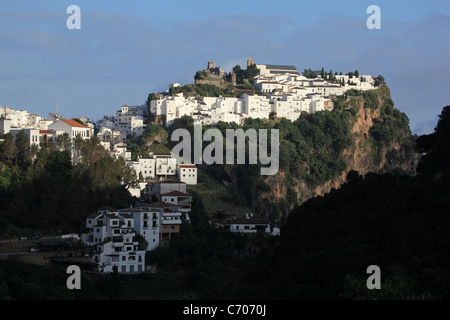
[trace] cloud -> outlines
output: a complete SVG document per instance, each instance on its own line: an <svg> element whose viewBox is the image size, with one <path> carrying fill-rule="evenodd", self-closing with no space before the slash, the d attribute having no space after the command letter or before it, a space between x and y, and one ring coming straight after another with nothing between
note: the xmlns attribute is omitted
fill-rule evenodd
<svg viewBox="0 0 450 320"><path fill-rule="evenodd" d="M438 117L436 115L436 117L421 121L416 124L412 129L412 133L420 136L420 135L433 133L438 121Z"/></svg>

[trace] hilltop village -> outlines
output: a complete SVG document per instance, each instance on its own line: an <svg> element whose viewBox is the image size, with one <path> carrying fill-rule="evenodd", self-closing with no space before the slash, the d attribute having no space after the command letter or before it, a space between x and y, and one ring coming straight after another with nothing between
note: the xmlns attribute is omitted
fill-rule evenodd
<svg viewBox="0 0 450 320"><path fill-rule="evenodd" d="M80 240L93 248L91 257L99 272L111 272L132 273L145 271L145 252L169 244L173 234L179 233L181 222L190 220L192 198L186 191L186 185L197 185L198 169L195 164L177 163L177 159L169 152L153 152L133 159L127 141L141 137L151 125L150 118L161 118L165 127L170 127L176 119L186 116L192 117L194 123L205 125L215 125L222 121L242 125L249 119L279 117L295 121L304 113L313 113L333 109L333 100L351 89L366 91L377 87L377 79L369 75L359 75L358 71L345 74L306 71L301 75L295 66L257 64L251 57L247 62L247 76L251 73L251 84L248 78L242 79L239 67L227 74L213 62L208 62L207 68L196 73L195 85L211 85L220 88L233 88L239 95L198 96L185 95L179 83L172 83L166 92L157 94L143 106L121 106L114 116L110 115L92 123L88 118L65 118L56 113L51 113L45 118L37 114L30 114L25 110L18 110L8 107L0 107L0 134L3 141L6 135L11 135L15 140L19 135L26 136L30 148L39 149L42 144L51 144L60 150L70 150L72 161L76 162L78 157L77 140L88 140L95 136L111 156L117 159L121 156L133 170L139 185L129 188L129 192L142 204L132 208L102 208L95 214L87 218L86 225L88 232L81 235ZM267 220L248 215L228 222L230 232L236 232L277 234ZM135 239L138 234L145 240L144 248Z"/></svg>

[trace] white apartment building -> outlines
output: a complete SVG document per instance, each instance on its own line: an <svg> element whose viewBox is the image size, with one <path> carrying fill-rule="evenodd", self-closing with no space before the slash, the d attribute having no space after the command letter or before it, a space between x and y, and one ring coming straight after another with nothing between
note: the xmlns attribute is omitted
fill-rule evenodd
<svg viewBox="0 0 450 320"><path fill-rule="evenodd" d="M270 99L266 96L256 95L252 95L244 94L242 97L243 112L246 116L244 117L255 118L268 119L271 111L270 103Z"/></svg>
<svg viewBox="0 0 450 320"><path fill-rule="evenodd" d="M138 157L137 161L129 161L127 162L128 166L132 167L136 173L137 178L151 179L155 178L156 174L156 159L152 157Z"/></svg>
<svg viewBox="0 0 450 320"><path fill-rule="evenodd" d="M116 111L116 116L114 119L114 128L123 132L125 132L125 139L128 137L137 137L142 135L144 131L145 127L143 121L143 111L141 107L137 106L131 106L123 105L120 110ZM107 118L103 123L104 126L109 125ZM102 125L102 123L97 123L97 125Z"/></svg>
<svg viewBox="0 0 450 320"><path fill-rule="evenodd" d="M35 114L28 114L27 117L27 127L29 127L38 128L42 119L43 118L39 115Z"/></svg>
<svg viewBox="0 0 450 320"><path fill-rule="evenodd" d="M104 127L111 129L114 129L114 118L111 116L103 116L105 117L101 119L96 121L95 127L98 129L100 129Z"/></svg>
<svg viewBox="0 0 450 320"><path fill-rule="evenodd" d="M93 249L91 259L98 264L98 271L107 273L116 270L121 273L145 272L145 250L139 250L138 243L132 240L135 235L134 224L134 218L131 214L115 211L108 208L99 210L97 215L88 217L86 221L86 226L89 232L81 235L81 240Z"/></svg>
<svg viewBox="0 0 450 320"><path fill-rule="evenodd" d="M25 133L28 139L28 142L29 146L35 145L39 145L41 141L41 134L39 129L34 129L29 128L25 129L11 129L10 132L14 138L15 140L17 135L17 134L22 131Z"/></svg>
<svg viewBox="0 0 450 320"><path fill-rule="evenodd" d="M190 197L187 193L181 192L177 190L174 190L169 192L163 193L160 195L162 203L163 202L173 204L179 206L180 206L184 209L189 209L186 211L190 211L191 207L191 201Z"/></svg>
<svg viewBox="0 0 450 320"><path fill-rule="evenodd" d="M276 65L272 65L256 64L256 65L260 71L260 75L263 76L284 75L286 74L299 75L297 68L294 66Z"/></svg>
<svg viewBox="0 0 450 320"><path fill-rule="evenodd" d="M176 158L173 158L171 154L159 154L155 153L154 152L153 157L155 160L155 174L158 176L165 176L176 175Z"/></svg>
<svg viewBox="0 0 450 320"><path fill-rule="evenodd" d="M106 127L100 127L100 129L97 134L98 139L99 138L100 142L105 148L106 150L110 150L114 148L115 145L121 143L123 140L122 132L119 130L113 129Z"/></svg>
<svg viewBox="0 0 450 320"><path fill-rule="evenodd" d="M50 119L45 119L41 118L38 124L38 128L43 130L47 130L49 125L51 125L54 121Z"/></svg>
<svg viewBox="0 0 450 320"><path fill-rule="evenodd" d="M160 201L156 202L150 203L147 206L153 210L160 210L160 215L161 219L160 221L159 246L167 246L172 238L173 234L178 234L180 231L180 227L184 219L189 220L190 204L188 209L182 207L182 205L178 205L171 203Z"/></svg>
<svg viewBox="0 0 450 320"><path fill-rule="evenodd" d="M9 133L11 128L11 124L12 120L4 117L2 116L0 116L0 133L4 134Z"/></svg>
<svg viewBox="0 0 450 320"><path fill-rule="evenodd" d="M134 220L134 227L137 233L144 237L148 244L146 251L150 251L153 250L160 245L161 235L161 222L163 209L158 207L139 207L123 209L117 210L121 213L132 215Z"/></svg>
<svg viewBox="0 0 450 320"><path fill-rule="evenodd" d="M122 209L119 210L120 213L125 213L133 216L134 220L134 224L136 232L144 237L148 244L146 251L152 251L159 246L164 246L168 245L173 235L179 233L182 222L189 219L190 207L190 196L186 194L177 191L174 191L162 196L173 201L170 202L162 201L153 202L141 207Z"/></svg>
<svg viewBox="0 0 450 320"><path fill-rule="evenodd" d="M114 158L117 159L120 157L121 157L126 161L130 161L131 159L131 151L127 151L127 147L125 143L119 143L115 145L114 146L112 150L108 150L109 154Z"/></svg>
<svg viewBox="0 0 450 320"><path fill-rule="evenodd" d="M171 179L164 179L164 180L148 182L145 189L145 196L149 202L153 202L162 201L161 195L168 193L172 191L178 191L186 194L186 183L179 181Z"/></svg>
<svg viewBox="0 0 450 320"><path fill-rule="evenodd" d="M179 164L177 168L178 178L179 176L180 181L185 183L188 185L196 185L197 183L197 169L196 165L192 164Z"/></svg>
<svg viewBox="0 0 450 320"><path fill-rule="evenodd" d="M0 118L9 119L10 121L10 128L14 127L16 129L23 129L28 127L28 112L25 110L16 110L9 107L0 107Z"/></svg>

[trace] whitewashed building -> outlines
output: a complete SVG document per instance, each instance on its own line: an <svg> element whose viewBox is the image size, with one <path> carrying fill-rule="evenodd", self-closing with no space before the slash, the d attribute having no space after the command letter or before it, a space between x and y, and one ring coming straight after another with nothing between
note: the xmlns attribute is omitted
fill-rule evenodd
<svg viewBox="0 0 450 320"><path fill-rule="evenodd" d="M268 219L262 218L257 218L247 214L245 217L236 217L229 219L227 224L231 232L248 233L266 233L271 234L271 227Z"/></svg>
<svg viewBox="0 0 450 320"><path fill-rule="evenodd" d="M145 126L143 122L143 111L141 107L137 106L131 106L123 105L120 110L117 111L114 120L114 128L121 131L125 133L125 139L128 137L137 137L142 135L145 129Z"/></svg>
<svg viewBox="0 0 450 320"><path fill-rule="evenodd" d="M171 179L164 179L159 181L151 181L147 183L145 190L145 194L148 201L151 202L162 201L161 194L168 193L172 191L179 191L186 194L186 184L187 183Z"/></svg>
<svg viewBox="0 0 450 320"><path fill-rule="evenodd" d="M79 136L86 140L91 138L94 130L90 127L82 124L74 120L69 120L61 118L48 126L48 129L55 132L57 136L64 133L68 133L70 140L74 139Z"/></svg>
<svg viewBox="0 0 450 320"><path fill-rule="evenodd" d="M197 169L196 165L192 164L179 164L177 169L177 173L180 180L180 181L185 183L188 185L196 185L197 183Z"/></svg>
<svg viewBox="0 0 450 320"><path fill-rule="evenodd" d="M138 243L132 240L136 233L134 229L134 217L130 214L112 210L107 208L99 210L97 215L88 217L86 221L86 226L88 233L82 234L81 238L88 246L92 247L91 260L98 264L98 271L106 273L116 271L122 273L133 273L145 271L145 250L139 250Z"/></svg>
<svg viewBox="0 0 450 320"><path fill-rule="evenodd" d="M136 173L137 177L141 179L151 179L155 178L156 174L156 159L152 157L138 157L137 161L127 161L128 166L132 167Z"/></svg>
<svg viewBox="0 0 450 320"><path fill-rule="evenodd" d="M158 176L167 176L176 175L176 158L172 157L173 156L169 153L153 153L153 157L155 160L155 174Z"/></svg>
<svg viewBox="0 0 450 320"><path fill-rule="evenodd" d="M148 243L146 251L150 251L155 249L160 245L161 235L161 225L162 213L163 209L158 207L153 207L146 206L142 207L139 207L123 209L118 210L121 213L125 213L133 216L134 222L134 227L137 233L143 236Z"/></svg>
<svg viewBox="0 0 450 320"><path fill-rule="evenodd" d="M39 129L11 129L10 132L14 138L15 140L17 135L17 134L22 131L25 133L28 139L28 145L30 146L35 145L39 145L40 143L41 138L41 134Z"/></svg>

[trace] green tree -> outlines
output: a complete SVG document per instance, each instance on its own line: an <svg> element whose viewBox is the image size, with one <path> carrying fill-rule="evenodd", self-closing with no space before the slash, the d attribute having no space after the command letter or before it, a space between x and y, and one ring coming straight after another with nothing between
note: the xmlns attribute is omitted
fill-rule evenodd
<svg viewBox="0 0 450 320"><path fill-rule="evenodd" d="M70 137L68 133L64 132L64 133L57 136L55 140L57 148L61 151L64 150L70 151L71 146L72 142L71 143Z"/></svg>
<svg viewBox="0 0 450 320"><path fill-rule="evenodd" d="M246 72L246 78L250 81L254 79L254 78L260 74L260 71L258 67L254 64L251 64L253 65L248 66Z"/></svg>
<svg viewBox="0 0 450 320"><path fill-rule="evenodd" d="M23 168L25 168L31 165L30 150L29 139L25 132L22 130L16 135L15 139L16 157L16 162Z"/></svg>
<svg viewBox="0 0 450 320"><path fill-rule="evenodd" d="M0 146L0 158L2 161L6 161L7 163L11 163L11 162L15 157L15 149L14 138L11 133L7 133L4 138L5 140Z"/></svg>

